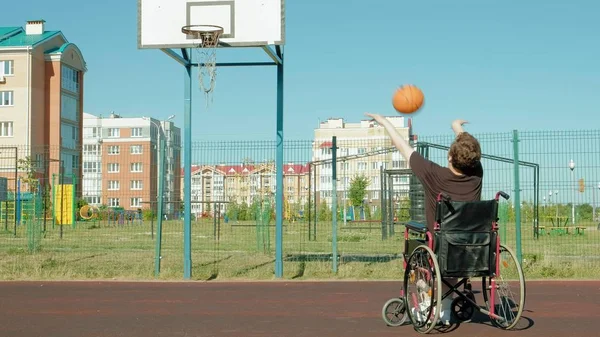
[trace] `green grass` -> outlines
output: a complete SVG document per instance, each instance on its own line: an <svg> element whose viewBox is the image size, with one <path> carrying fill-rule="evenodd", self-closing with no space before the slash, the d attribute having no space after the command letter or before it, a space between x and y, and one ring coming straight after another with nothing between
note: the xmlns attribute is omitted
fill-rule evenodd
<svg viewBox="0 0 600 337"><path fill-rule="evenodd" d="M150 221L142 224L119 226L103 224L79 223L76 228L64 227L62 239L58 227L48 227L37 252L29 253L26 226L18 226L16 238L10 227L8 232L0 231L0 280L29 280L102 279L139 280L154 279L154 256L156 232L153 240ZM322 222L317 225L317 237L315 241L308 240L308 225L304 222L284 222L284 277L288 279L401 279L403 271L400 255L403 245L403 228L398 228L395 236L382 241L380 223L338 224L338 252L341 256L336 276L332 272L331 249L331 224ZM198 280L266 280L274 278L275 250L275 228L270 226L270 248L258 247L254 222L222 223L218 241L215 237L212 220L192 222L192 278ZM584 235L545 235L534 241L530 225L522 229L523 266L527 279L548 278L598 278L600 274L600 259L597 253L600 242L600 232L590 223ZM163 226L163 241L160 280L183 280L183 227L181 221L166 221ZM506 227L505 244L516 252L514 224ZM371 225L371 229L357 228Z"/></svg>

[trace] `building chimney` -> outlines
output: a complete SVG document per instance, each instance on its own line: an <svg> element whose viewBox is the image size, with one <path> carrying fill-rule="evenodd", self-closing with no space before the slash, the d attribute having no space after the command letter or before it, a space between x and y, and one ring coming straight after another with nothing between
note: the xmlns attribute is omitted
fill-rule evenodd
<svg viewBox="0 0 600 337"><path fill-rule="evenodd" d="M26 35L39 35L43 34L45 30L44 26L46 21L42 20L29 20L31 21L27 21L26 28Z"/></svg>

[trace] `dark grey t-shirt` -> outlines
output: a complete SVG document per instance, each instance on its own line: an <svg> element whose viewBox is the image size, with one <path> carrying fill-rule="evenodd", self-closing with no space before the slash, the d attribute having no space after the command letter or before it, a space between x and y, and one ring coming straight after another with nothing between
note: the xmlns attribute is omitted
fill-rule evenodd
<svg viewBox="0 0 600 337"><path fill-rule="evenodd" d="M477 201L481 199L483 169L480 163L475 170L462 175L455 175L449 168L441 166L425 158L416 151L411 155L409 162L411 168L413 172L423 185L425 197L425 212L427 224L426 225L432 232L435 221L435 212L437 195L442 192L448 195L452 200L459 201Z"/></svg>

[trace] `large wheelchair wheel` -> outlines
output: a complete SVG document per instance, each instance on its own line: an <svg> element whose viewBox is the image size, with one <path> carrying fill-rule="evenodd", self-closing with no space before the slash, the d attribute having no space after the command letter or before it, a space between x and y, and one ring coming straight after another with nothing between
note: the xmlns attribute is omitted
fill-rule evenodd
<svg viewBox="0 0 600 337"><path fill-rule="evenodd" d="M404 303L406 306L406 312L415 330L421 333L428 333L434 329L438 322L441 308L442 292L441 276L438 263L436 257L431 249L425 245L419 245L410 255L407 262L404 277Z"/></svg>
<svg viewBox="0 0 600 337"><path fill-rule="evenodd" d="M491 317L492 323L497 327L509 330L515 327L521 317L525 301L525 281L522 269L513 251L504 245L500 245L500 256L498 256L499 274L494 278L483 278L482 283L483 295L488 311L500 317ZM491 295L494 291L494 308L491 307Z"/></svg>

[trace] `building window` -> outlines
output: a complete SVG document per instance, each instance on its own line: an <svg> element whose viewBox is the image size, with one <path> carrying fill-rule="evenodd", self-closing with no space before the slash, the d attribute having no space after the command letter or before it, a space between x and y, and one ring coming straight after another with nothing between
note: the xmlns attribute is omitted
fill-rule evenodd
<svg viewBox="0 0 600 337"><path fill-rule="evenodd" d="M0 137L13 137L13 122L0 122Z"/></svg>
<svg viewBox="0 0 600 337"><path fill-rule="evenodd" d="M99 205L101 202L101 198L97 196L87 196L83 198L88 204L95 205Z"/></svg>
<svg viewBox="0 0 600 337"><path fill-rule="evenodd" d="M3 60L5 61L0 61L0 76L3 76L14 75L14 61L12 60Z"/></svg>
<svg viewBox="0 0 600 337"><path fill-rule="evenodd" d="M72 160L72 168L74 169L78 169L79 167L80 158L79 155L73 155Z"/></svg>
<svg viewBox="0 0 600 337"><path fill-rule="evenodd" d="M367 168L367 163L365 162L358 162L358 170L366 170Z"/></svg>
<svg viewBox="0 0 600 337"><path fill-rule="evenodd" d="M138 163L131 163L130 170L131 172L135 172L137 173L142 172L142 163L140 162L136 162Z"/></svg>
<svg viewBox="0 0 600 337"><path fill-rule="evenodd" d="M118 198L108 198L108 206L111 207L119 207L120 205L120 199Z"/></svg>
<svg viewBox="0 0 600 337"><path fill-rule="evenodd" d="M140 180L134 180L130 181L130 189L133 190L142 190L143 186L142 181Z"/></svg>
<svg viewBox="0 0 600 337"><path fill-rule="evenodd" d="M95 205L100 203L100 197L94 196L87 196L83 199L89 204Z"/></svg>
<svg viewBox="0 0 600 337"><path fill-rule="evenodd" d="M109 163L108 166L108 173L116 173L120 172L120 164L118 163Z"/></svg>
<svg viewBox="0 0 600 337"><path fill-rule="evenodd" d="M61 83L62 89L68 90L75 93L79 93L79 71L78 71L63 64L61 72Z"/></svg>
<svg viewBox="0 0 600 337"><path fill-rule="evenodd" d="M85 127L83 130L83 137L86 138L90 138L94 139L96 138L100 138L100 134L99 129L101 128L95 127Z"/></svg>
<svg viewBox="0 0 600 337"><path fill-rule="evenodd" d="M131 137L142 137L142 128L132 128L131 131Z"/></svg>
<svg viewBox="0 0 600 337"><path fill-rule="evenodd" d="M138 197L135 197L130 199L130 203L131 207L141 207L142 199Z"/></svg>
<svg viewBox="0 0 600 337"><path fill-rule="evenodd" d="M109 182L108 180L108 185L107 189L110 190L119 190L120 188L120 181L116 180L110 180Z"/></svg>
<svg viewBox="0 0 600 337"><path fill-rule="evenodd" d="M12 106L14 105L13 98L13 91L0 91L0 106Z"/></svg>
<svg viewBox="0 0 600 337"><path fill-rule="evenodd" d="M96 162L84 162L83 165L83 172L86 173L99 173L100 171L100 163Z"/></svg>
<svg viewBox="0 0 600 337"><path fill-rule="evenodd" d="M142 145L131 145L130 149L130 153L133 154L142 154Z"/></svg>
<svg viewBox="0 0 600 337"><path fill-rule="evenodd" d="M109 128L108 131L108 137L115 138L121 137L120 136L120 129L118 128Z"/></svg>
<svg viewBox="0 0 600 337"><path fill-rule="evenodd" d="M120 146L115 146L113 145L108 147L108 154L111 155L118 155L120 152Z"/></svg>
<svg viewBox="0 0 600 337"><path fill-rule="evenodd" d="M99 150L100 146L98 145L84 145L84 149L83 154L85 156L95 156L99 155Z"/></svg>
<svg viewBox="0 0 600 337"><path fill-rule="evenodd" d="M61 93L61 118L62 118L77 122L80 118L80 107L78 98L66 93Z"/></svg>

